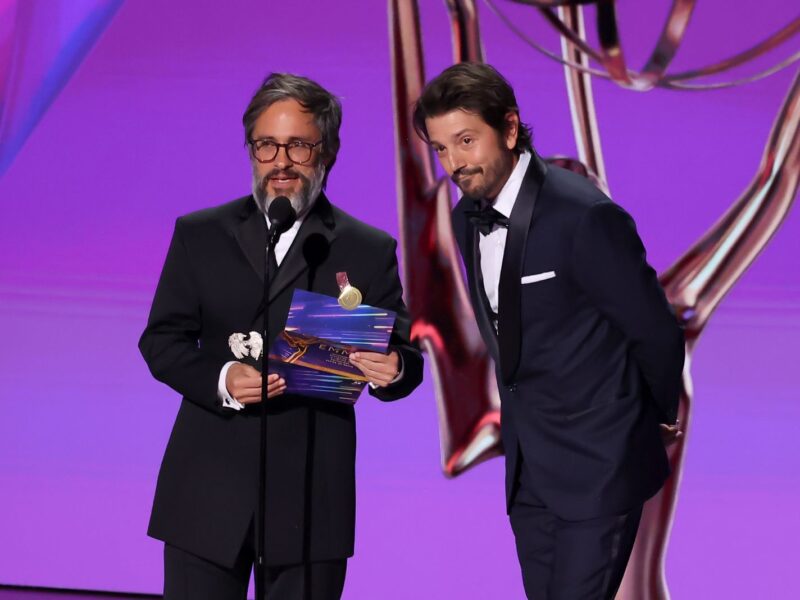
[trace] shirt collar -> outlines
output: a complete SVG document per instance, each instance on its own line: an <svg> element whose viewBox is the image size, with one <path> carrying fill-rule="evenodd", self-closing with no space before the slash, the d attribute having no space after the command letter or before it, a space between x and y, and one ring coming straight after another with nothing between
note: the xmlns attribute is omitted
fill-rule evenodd
<svg viewBox="0 0 800 600"><path fill-rule="evenodd" d="M283 235L290 232L294 234L298 231L303 222L305 217L300 219L296 219L291 227ZM270 228L270 223L266 214L264 216L268 229Z"/></svg>
<svg viewBox="0 0 800 600"><path fill-rule="evenodd" d="M506 217L510 217L511 213L520 190L531 159L531 153L527 151L521 154L511 174L495 200L493 208Z"/></svg>
<svg viewBox="0 0 800 600"><path fill-rule="evenodd" d="M309 213L313 210L316 203L316 199L304 213L302 217L295 220L292 226L286 233L296 234L305 219ZM270 229L270 223L267 214L264 214L264 216L268 229Z"/></svg>

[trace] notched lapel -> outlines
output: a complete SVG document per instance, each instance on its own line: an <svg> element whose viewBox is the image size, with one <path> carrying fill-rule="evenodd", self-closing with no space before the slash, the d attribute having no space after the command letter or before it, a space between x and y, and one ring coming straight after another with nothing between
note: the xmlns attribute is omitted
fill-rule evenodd
<svg viewBox="0 0 800 600"><path fill-rule="evenodd" d="M335 225L331 205L323 193L317 200L302 225L274 278L270 283L269 298L270 304L287 287L311 267L316 267L324 261L335 236ZM235 236L249 263L259 278L263 283L266 254L267 228L263 214L251 199L242 215L242 220L235 232ZM263 298L254 317L254 321L259 318L264 309Z"/></svg>
<svg viewBox="0 0 800 600"><path fill-rule="evenodd" d="M529 232L536 202L547 171L545 164L534 151L509 219L509 224L499 284L499 316L498 329L500 364L503 383L507 385L511 383L518 366L520 358L521 328L521 283L523 260Z"/></svg>
<svg viewBox="0 0 800 600"><path fill-rule="evenodd" d="M239 245L256 274L262 282L264 278L265 254L267 235L267 227L264 217L251 195L241 214L241 220L235 230L234 234Z"/></svg>

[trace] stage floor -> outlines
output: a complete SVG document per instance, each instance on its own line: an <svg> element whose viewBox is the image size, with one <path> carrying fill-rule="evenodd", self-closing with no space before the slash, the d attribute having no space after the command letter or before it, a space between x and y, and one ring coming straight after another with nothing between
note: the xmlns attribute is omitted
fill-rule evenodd
<svg viewBox="0 0 800 600"><path fill-rule="evenodd" d="M109 593L86 591L58 590L38 588L10 587L4 587L0 586L0 600L110 600L133 599L156 599L161 597L156 595Z"/></svg>

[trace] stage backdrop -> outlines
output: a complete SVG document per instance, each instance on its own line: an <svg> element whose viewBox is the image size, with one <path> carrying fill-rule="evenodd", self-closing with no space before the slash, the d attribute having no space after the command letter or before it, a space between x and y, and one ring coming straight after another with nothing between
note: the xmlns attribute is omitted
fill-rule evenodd
<svg viewBox="0 0 800 600"><path fill-rule="evenodd" d="M0 583L144 592L160 590L161 544L144 536L157 470L179 401L177 395L151 378L136 348L176 216L248 193L250 178L240 119L251 93L269 71L288 71L312 77L341 97L344 109L342 149L327 188L333 202L375 226L397 233L395 165L386 3L376 0L271 2L232 0L222 3L160 2L125 1L78 69L66 82L0 177L0 391ZM714 316L694 356L695 421L665 570L674 598L799 598L800 583L795 576L800 522L800 455L797 357L800 353L800 217L797 210ZM429 378L411 398L386 406L366 395L358 407L358 538L345 591L346 598L522 598L512 536L503 509L502 460L493 460L452 481L441 476L436 408ZM634 215L654 266L661 272L707 229L749 183L776 113L797 66L761 81L731 90L696 93L624 91L602 80L595 91L609 180L615 199ZM533 126L536 147L543 155L575 154L562 68L532 51L481 3L479 8L488 59L515 85L524 120ZM675 65L681 69L711 62L752 45L796 17L793 0L701 1ZM621 2L622 39L635 64L645 57L669 5L661 0L637 8ZM450 34L443 1L420 2L429 77L451 63ZM528 34L558 50L556 35L534 14L518 22ZM29 40L27 51L35 54L44 37Z"/></svg>

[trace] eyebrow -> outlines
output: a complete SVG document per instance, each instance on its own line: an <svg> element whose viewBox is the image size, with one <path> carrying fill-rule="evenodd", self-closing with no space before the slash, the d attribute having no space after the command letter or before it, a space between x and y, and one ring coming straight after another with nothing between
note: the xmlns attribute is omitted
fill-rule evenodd
<svg viewBox="0 0 800 600"><path fill-rule="evenodd" d="M461 130L450 136L451 140L455 140L467 133L477 133L477 131L473 129L468 127ZM442 145L436 141L431 139L429 143L432 145Z"/></svg>
<svg viewBox="0 0 800 600"><path fill-rule="evenodd" d="M466 133L476 133L476 130L474 130L470 128L465 128L451 136L451 139L455 139L459 138Z"/></svg>
<svg viewBox="0 0 800 600"><path fill-rule="evenodd" d="M298 142L302 142L311 143L309 140L303 137L291 136L286 143ZM261 140L277 142L277 138L273 136L254 136L253 139L256 140Z"/></svg>

